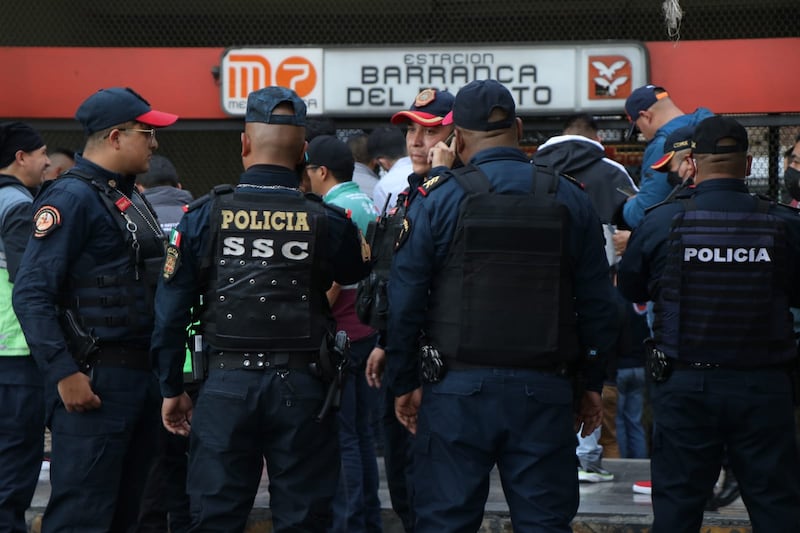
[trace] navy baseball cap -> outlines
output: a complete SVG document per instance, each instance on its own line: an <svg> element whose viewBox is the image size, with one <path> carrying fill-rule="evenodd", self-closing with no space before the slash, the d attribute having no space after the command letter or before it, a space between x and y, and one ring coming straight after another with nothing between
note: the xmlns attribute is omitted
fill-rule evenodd
<svg viewBox="0 0 800 533"><path fill-rule="evenodd" d="M422 91L417 95L413 103L408 110L401 111L393 115L391 119L391 124L399 124L407 121L411 121L424 126L436 126L441 125L445 117L452 111L455 98L449 91L439 91L433 88L429 88Z"/></svg>
<svg viewBox="0 0 800 533"><path fill-rule="evenodd" d="M627 134L626 139L631 139L636 130L636 121L641 111L645 111L658 101L669 96L668 92L662 87L651 85L645 85L634 90L626 100L625 105L625 110L631 124Z"/></svg>
<svg viewBox="0 0 800 533"><path fill-rule="evenodd" d="M678 128L671 132L667 137L664 144L664 154L655 164L651 165L651 168L658 171L663 171L668 165L675 153L679 151L690 149L694 132L694 126L689 125Z"/></svg>
<svg viewBox="0 0 800 533"><path fill-rule="evenodd" d="M744 153L748 151L749 145L747 130L734 118L717 115L702 120L696 127L692 143L693 153L700 154ZM719 143L725 139L729 139L734 142Z"/></svg>
<svg viewBox="0 0 800 533"><path fill-rule="evenodd" d="M302 99L292 90L284 87L276 86L270 86L251 92L248 96L245 118L245 122L258 122L270 124L299 126L304 128L306 124L306 106ZM290 103L294 111L293 115L273 114L274 110L280 103Z"/></svg>
<svg viewBox="0 0 800 533"><path fill-rule="evenodd" d="M144 98L130 88L114 87L106 89L100 89L83 101L77 110L75 117L82 125L86 134L89 135L126 122L135 121L155 127L165 127L171 125L177 121L179 115L154 110Z"/></svg>
<svg viewBox="0 0 800 533"><path fill-rule="evenodd" d="M455 125L468 130L479 131L490 131L512 127L515 122L515 103L509 90L497 81L488 79L489 80L475 80L461 88L456 95L452 115L452 121ZM491 114L496 108L506 112L506 117L501 120L490 121Z"/></svg>
<svg viewBox="0 0 800 533"><path fill-rule="evenodd" d="M333 171L338 179L346 181L352 178L354 166L354 159L350 148L343 142L334 136L328 135L322 135L316 137L310 141L307 150L308 159L307 166L324 166Z"/></svg>

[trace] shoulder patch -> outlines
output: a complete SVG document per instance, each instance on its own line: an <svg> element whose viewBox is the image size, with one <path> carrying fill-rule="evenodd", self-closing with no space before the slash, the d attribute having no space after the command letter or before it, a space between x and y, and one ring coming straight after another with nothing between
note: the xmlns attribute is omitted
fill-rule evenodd
<svg viewBox="0 0 800 533"><path fill-rule="evenodd" d="M405 217L402 222L402 224L394 246L395 251L399 249L406 241L410 233L411 228L411 224L409 218Z"/></svg>
<svg viewBox="0 0 800 533"><path fill-rule="evenodd" d="M165 281L168 282L174 277L180 265L180 250L177 245L170 243L166 249L165 257L162 269L162 275Z"/></svg>
<svg viewBox="0 0 800 533"><path fill-rule="evenodd" d="M34 238L43 238L45 237L60 227L62 222L61 216L59 211L55 206L45 205L38 209L34 216Z"/></svg>

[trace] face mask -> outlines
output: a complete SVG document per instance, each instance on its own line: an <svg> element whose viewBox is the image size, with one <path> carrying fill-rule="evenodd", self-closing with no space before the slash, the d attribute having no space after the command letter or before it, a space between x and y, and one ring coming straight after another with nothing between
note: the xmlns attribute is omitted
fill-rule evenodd
<svg viewBox="0 0 800 533"><path fill-rule="evenodd" d="M790 167L786 169L784 176L784 185L791 196L796 200L800 200L800 170Z"/></svg>

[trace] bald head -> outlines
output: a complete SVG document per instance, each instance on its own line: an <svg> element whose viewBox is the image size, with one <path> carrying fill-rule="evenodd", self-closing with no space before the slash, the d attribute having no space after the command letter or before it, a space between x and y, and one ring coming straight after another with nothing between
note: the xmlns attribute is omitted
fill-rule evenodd
<svg viewBox="0 0 800 533"><path fill-rule="evenodd" d="M293 169L302 161L305 148L305 127L283 124L270 124L262 122L248 122L245 126L245 131L242 135L242 157L245 168L258 164L271 164ZM281 103L272 111L272 115L295 115L294 108L288 103Z"/></svg>
<svg viewBox="0 0 800 533"><path fill-rule="evenodd" d="M710 179L745 179L750 172L751 157L745 153L730 153L728 154L696 154L695 158L697 166L697 173L695 179L695 184Z"/></svg>

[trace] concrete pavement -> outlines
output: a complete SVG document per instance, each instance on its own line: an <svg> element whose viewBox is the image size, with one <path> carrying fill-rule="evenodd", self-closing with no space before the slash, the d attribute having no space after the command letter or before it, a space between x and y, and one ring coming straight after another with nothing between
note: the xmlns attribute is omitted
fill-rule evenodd
<svg viewBox="0 0 800 533"><path fill-rule="evenodd" d="M581 498L579 510L573 524L574 533L647 533L652 521L652 507L649 495L634 494L631 487L635 481L649 479L649 460L606 459L603 463L606 469L616 474L613 482L591 483L582 483L580 488ZM715 512L706 512L702 533L752 533L747 513L742 502L739 498L731 505ZM480 533L512 532L508 510L497 473L494 470L484 518ZM263 477L246 533L266 533L272 531L268 502L267 479ZM40 518L49 497L49 471L43 470L28 516L32 532L38 533ZM402 533L402 526L390 507L382 461L379 459L381 478L379 494L383 507L384 533Z"/></svg>

